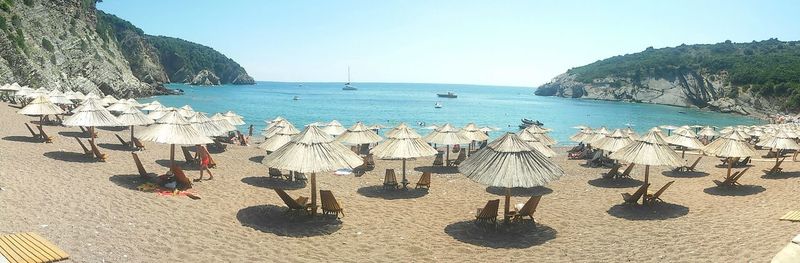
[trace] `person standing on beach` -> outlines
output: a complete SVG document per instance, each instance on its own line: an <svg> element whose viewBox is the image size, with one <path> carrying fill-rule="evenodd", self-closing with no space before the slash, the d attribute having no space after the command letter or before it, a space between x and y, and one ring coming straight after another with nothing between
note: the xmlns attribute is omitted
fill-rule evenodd
<svg viewBox="0 0 800 263"><path fill-rule="evenodd" d="M208 152L204 145L199 145L196 147L201 147L204 149L198 149L198 153L200 158L200 177L196 180L194 181L202 181L204 171L208 172L209 176L208 180L212 180L213 179L213 175L210 169L209 170L210 156L206 153Z"/></svg>

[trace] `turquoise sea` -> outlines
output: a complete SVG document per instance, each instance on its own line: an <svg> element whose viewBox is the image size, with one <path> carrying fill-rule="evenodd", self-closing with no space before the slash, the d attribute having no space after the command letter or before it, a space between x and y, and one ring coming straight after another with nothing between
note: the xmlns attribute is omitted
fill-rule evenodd
<svg viewBox="0 0 800 263"><path fill-rule="evenodd" d="M185 90L185 94L181 96L162 96L140 99L141 103L156 100L167 106L179 107L188 104L196 110L211 114L231 110L243 116L248 124L252 124L259 130L265 127L264 121L279 116L287 118L299 128L310 122L337 120L347 127L359 121L369 124L382 124L386 126L394 126L402 121L419 128L417 123L422 122L426 125L448 123L459 126L472 122L482 126L490 126L516 132L522 117L541 121L548 128L554 129L550 134L561 144L573 144L567 138L577 131L571 127L581 124L593 127L623 128L629 123L638 133L658 125L707 125L724 126L742 124L759 124L764 122L757 119L685 108L657 105L533 96L534 88L444 84L379 83L355 83L358 91L342 91L343 83L305 83L259 82L255 85L243 86L227 85L208 87L201 87L170 83L169 88ZM459 94L456 99L439 98L436 94L451 91ZM438 101L444 106L440 110L433 107ZM419 129L420 134L427 134L429 130ZM498 136L502 132L493 132L492 137ZM300 100L292 100L297 95ZM239 126L244 131L247 126Z"/></svg>

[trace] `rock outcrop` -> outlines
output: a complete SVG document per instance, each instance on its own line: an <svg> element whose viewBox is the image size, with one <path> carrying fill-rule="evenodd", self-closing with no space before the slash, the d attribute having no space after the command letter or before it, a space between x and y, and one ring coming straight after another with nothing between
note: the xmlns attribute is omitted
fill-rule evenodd
<svg viewBox="0 0 800 263"><path fill-rule="evenodd" d="M172 82L170 76L179 70L172 67L172 58L162 58L163 51L158 49L150 40L155 37L145 35L142 31L126 21L96 10L94 0L22 1L0 0L0 83L11 83L15 82L35 88L44 87L49 89L72 90L114 95L120 97L138 97L167 93L161 84ZM222 67L215 64L220 60L195 60L178 56L198 69L185 70L188 76L195 76L201 69L209 69L220 78L221 83L252 84L252 80L240 66L228 58ZM202 56L216 58L225 56L207 47L198 51ZM187 45L201 46L184 40Z"/></svg>
<svg viewBox="0 0 800 263"><path fill-rule="evenodd" d="M202 86L219 85L220 83L220 79L214 73L209 70L202 70L196 74L188 84L193 85L204 85Z"/></svg>

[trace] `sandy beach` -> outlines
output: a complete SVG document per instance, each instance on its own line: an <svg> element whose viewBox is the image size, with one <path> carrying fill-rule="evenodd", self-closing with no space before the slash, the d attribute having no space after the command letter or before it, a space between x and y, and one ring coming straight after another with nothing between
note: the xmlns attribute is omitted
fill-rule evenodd
<svg viewBox="0 0 800 263"><path fill-rule="evenodd" d="M105 164L84 156L73 136L83 136L77 128L45 126L45 131L56 139L50 144L35 142L23 124L35 118L15 114L16 108L1 104L0 109L0 214L0 233L37 232L69 253L71 262L152 262L158 260L188 262L287 262L328 261L332 262L485 261L534 260L543 262L766 262L797 234L797 224L778 220L786 211L797 209L796 200L800 187L800 164L786 160L783 174L768 178L762 176L775 160L754 160L748 173L739 181L745 185L734 191L720 191L711 180L721 179L725 172L717 158L705 157L696 168L703 173L673 174L665 167L651 167L651 189L660 187L670 181L676 181L661 197L666 202L649 209L624 206L620 193L634 191L643 177L644 167L635 167L632 180L611 183L599 177L609 169L583 167L584 161L567 160L563 149L552 159L568 173L557 182L527 193L515 193L514 203L524 202L531 194L545 194L535 215L539 227L518 232L495 232L473 226L475 210L491 199L502 199L501 192L475 183L458 173L455 168L431 168L432 157L408 162L409 181L416 182L422 171L434 171L431 190L381 191L384 171L392 167L400 177L401 162L377 160L375 169L360 177L318 174L318 189L332 191L345 210L345 216L339 220L326 218L293 222L283 215L285 205L272 189L285 188L292 197L309 196L309 186L268 178L266 167L259 162L266 153L255 147L229 146L227 152L215 154L214 180L195 183L192 192L201 197L199 201L183 196L164 196L135 189L142 183L129 151L120 145L112 133L128 136L128 129L99 129L98 146L109 157ZM168 170L169 146L145 142L147 149L138 153L147 171L162 174ZM187 176L196 177L200 174L196 167L186 166ZM182 160L179 150L175 159Z"/></svg>

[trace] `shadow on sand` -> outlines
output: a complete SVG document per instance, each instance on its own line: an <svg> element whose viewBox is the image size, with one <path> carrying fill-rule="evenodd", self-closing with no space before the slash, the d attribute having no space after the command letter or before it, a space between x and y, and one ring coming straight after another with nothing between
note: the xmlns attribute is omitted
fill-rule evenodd
<svg viewBox="0 0 800 263"><path fill-rule="evenodd" d="M638 205L621 204L613 206L606 212L615 217L631 220L663 220L676 218L684 216L688 214L689 208L681 205L662 202L659 202L651 206L643 205Z"/></svg>
<svg viewBox="0 0 800 263"><path fill-rule="evenodd" d="M333 216L320 216L312 217L304 215L293 215L285 213L288 208L271 205L259 205L243 208L237 214L237 218L242 225L252 228L256 230L281 236L292 237L306 237L330 235L338 231L342 226L342 222Z"/></svg>
<svg viewBox="0 0 800 263"><path fill-rule="evenodd" d="M709 175L709 173L703 172L696 172L698 171L692 172L687 171L685 172L665 171L661 173L661 174L667 177L674 178L695 178L704 177Z"/></svg>
<svg viewBox="0 0 800 263"><path fill-rule="evenodd" d="M587 181L587 183L591 185L596 187L607 188L624 188L637 187L642 185L643 181L635 179L629 177L616 179L607 179L601 177Z"/></svg>
<svg viewBox="0 0 800 263"><path fill-rule="evenodd" d="M261 164L263 160L266 156L253 156L255 157L251 157L247 160L249 160L255 163Z"/></svg>
<svg viewBox="0 0 800 263"><path fill-rule="evenodd" d="M241 179L242 182L252 186L261 187L271 189L276 189L291 190L302 189L306 187L306 180L290 181L280 178L275 178L264 176L255 176L251 177L246 177Z"/></svg>
<svg viewBox="0 0 800 263"><path fill-rule="evenodd" d="M523 197L540 196L552 193L553 191L552 189L542 186L527 188L511 188L511 196L516 197ZM488 193L501 196L505 196L506 192L506 188L500 187L488 187L484 190Z"/></svg>
<svg viewBox="0 0 800 263"><path fill-rule="evenodd" d="M413 170L420 172L429 172L433 174L458 174L458 168L455 166L421 166L419 167L415 167Z"/></svg>
<svg viewBox="0 0 800 263"><path fill-rule="evenodd" d="M109 178L109 182L110 181L117 185L130 190L139 191L137 188L140 185L148 182L147 179L142 177L137 174L127 174L123 175L114 175Z"/></svg>
<svg viewBox="0 0 800 263"><path fill-rule="evenodd" d="M800 172L779 172L781 173L773 174L765 174L761 176L761 178L766 179L787 179L796 178L800 177Z"/></svg>
<svg viewBox="0 0 800 263"><path fill-rule="evenodd" d="M126 126L121 126L117 127L96 127L97 130L111 131L116 132L127 130L130 127Z"/></svg>
<svg viewBox="0 0 800 263"><path fill-rule="evenodd" d="M414 189L412 185L409 185L409 190L395 189L388 189L384 190L382 185L377 185L373 186L368 186L360 188L357 191L360 195L371 198L378 198L387 200L408 199L420 198L428 194L428 189Z"/></svg>
<svg viewBox="0 0 800 263"><path fill-rule="evenodd" d="M89 138L89 134L83 132L75 131L62 131L57 133L59 134L59 135L68 137L73 138L71 137L85 138Z"/></svg>
<svg viewBox="0 0 800 263"><path fill-rule="evenodd" d="M557 231L549 226L538 224L534 225L526 221L524 222L511 224L507 226L501 223L496 227L491 225L477 224L470 220L453 223L445 227L444 232L458 241L465 243L483 247L521 249L543 244L553 239L557 236Z"/></svg>
<svg viewBox="0 0 800 263"><path fill-rule="evenodd" d="M55 160L68 162L83 163L90 163L99 162L91 156L84 155L83 153L70 152L58 151L53 152L47 152L43 154L44 156Z"/></svg>
<svg viewBox="0 0 800 263"><path fill-rule="evenodd" d="M181 160L177 158L180 157L176 155L176 158L175 163L180 166L183 170L188 170L199 171L199 166L194 164L187 164L185 160ZM160 160L156 160L155 163L165 168L170 168L171 164L170 160L166 159L162 159Z"/></svg>
<svg viewBox="0 0 800 263"><path fill-rule="evenodd" d="M766 189L764 187L756 185L740 185L736 186L716 186L707 188L703 190L706 194L721 196L745 196L757 194L765 191Z"/></svg>
<svg viewBox="0 0 800 263"><path fill-rule="evenodd" d="M7 136L2 138L3 140L10 141L18 142L35 143L43 143L42 139L35 138L31 136Z"/></svg>
<svg viewBox="0 0 800 263"><path fill-rule="evenodd" d="M117 151L132 151L134 150L130 147L119 144L109 143L101 143L97 144L98 147L110 150Z"/></svg>

